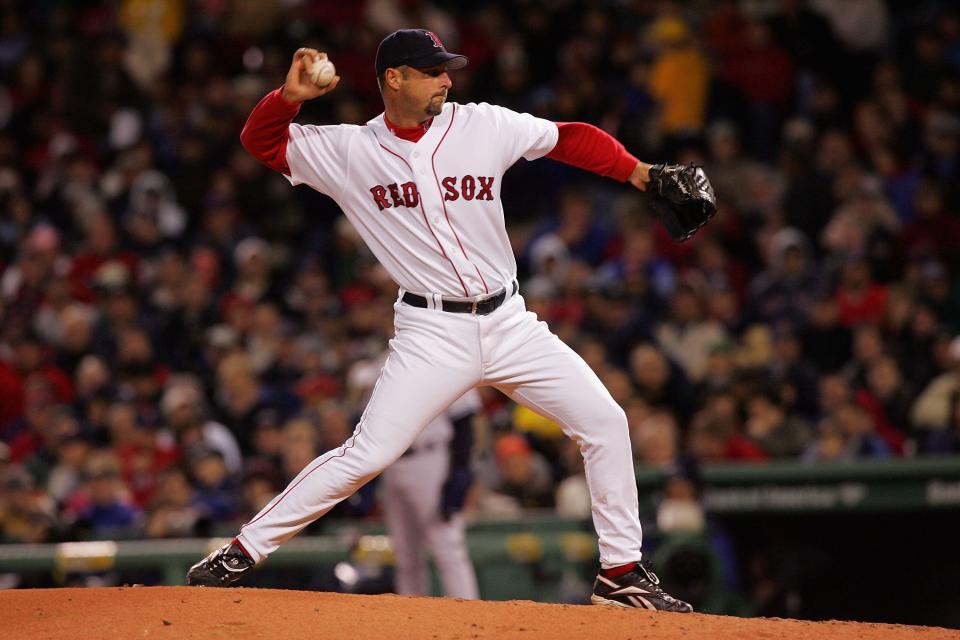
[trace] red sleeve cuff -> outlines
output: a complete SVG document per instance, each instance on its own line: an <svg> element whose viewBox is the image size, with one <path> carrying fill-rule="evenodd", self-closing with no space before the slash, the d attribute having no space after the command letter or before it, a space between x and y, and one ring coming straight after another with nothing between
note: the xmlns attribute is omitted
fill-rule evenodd
<svg viewBox="0 0 960 640"><path fill-rule="evenodd" d="M621 182L626 182L636 167L639 163L638 159L630 153L625 148L617 159L615 164L608 176Z"/></svg>
<svg viewBox="0 0 960 640"><path fill-rule="evenodd" d="M276 89L268 95L271 98L275 96L294 116L299 112L302 103L288 101L282 94L283 86L282 84L280 87Z"/></svg>

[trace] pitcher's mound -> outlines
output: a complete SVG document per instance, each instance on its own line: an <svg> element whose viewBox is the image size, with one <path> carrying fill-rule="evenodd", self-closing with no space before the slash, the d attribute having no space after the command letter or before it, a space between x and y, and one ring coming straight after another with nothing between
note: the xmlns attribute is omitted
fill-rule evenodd
<svg viewBox="0 0 960 640"><path fill-rule="evenodd" d="M721 640L733 638L836 640L847 639L960 640L960 632L940 628L844 622L809 622L781 619L746 619L696 614L674 614L591 606L554 605L522 601L461 601L449 599L343 595L330 593L238 588L230 589L174 587L124 587L93 589L16 590L0 592L0 612L5 637L27 640L58 638L106 640L111 638L212 639L298 639L382 638L419 640L492 638L501 639L551 640L557 638L585 638L664 640Z"/></svg>

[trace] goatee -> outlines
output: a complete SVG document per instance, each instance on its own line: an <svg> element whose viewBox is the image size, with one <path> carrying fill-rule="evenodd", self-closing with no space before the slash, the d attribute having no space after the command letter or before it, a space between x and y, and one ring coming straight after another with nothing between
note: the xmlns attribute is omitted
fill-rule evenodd
<svg viewBox="0 0 960 640"><path fill-rule="evenodd" d="M445 96L436 96L428 102L426 109L427 115L433 117L441 114L443 105L445 101ZM435 99L439 98L439 100Z"/></svg>

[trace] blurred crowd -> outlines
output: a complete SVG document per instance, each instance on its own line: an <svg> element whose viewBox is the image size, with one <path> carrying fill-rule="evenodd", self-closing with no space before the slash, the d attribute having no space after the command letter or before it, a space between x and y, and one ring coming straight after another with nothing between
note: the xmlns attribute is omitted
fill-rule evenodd
<svg viewBox="0 0 960 640"><path fill-rule="evenodd" d="M628 415L637 465L674 470L718 462L851 460L956 453L960 446L960 26L960 13L951 2L858 0L412 2L397 0L94 0L26 3L0 0L0 536L7 541L204 535L248 520L310 460L348 438L363 407L356 373L381 357L390 336L396 290L330 200L265 169L242 150L238 137L246 115L263 94L281 84L294 49L309 45L328 52L343 79L334 94L304 106L298 121L363 123L382 111L373 74L373 55L382 35L402 26L427 26L472 63L453 75L453 100L488 101L558 121L587 121L611 132L641 159L705 164L718 196L720 214L689 243L673 244L634 191L548 160L517 164L506 177L503 198L527 304L590 364ZM513 513L530 506L582 517L590 511L579 451L553 423L487 390L474 513ZM339 505L333 517L377 514L374 488Z"/></svg>

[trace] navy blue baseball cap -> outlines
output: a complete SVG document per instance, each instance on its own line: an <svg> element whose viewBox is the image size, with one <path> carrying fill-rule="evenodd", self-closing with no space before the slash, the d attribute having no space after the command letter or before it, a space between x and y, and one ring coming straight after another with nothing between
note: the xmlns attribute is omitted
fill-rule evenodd
<svg viewBox="0 0 960 640"><path fill-rule="evenodd" d="M395 68L405 65L422 69L446 63L448 70L461 69L467 65L468 57L447 52L443 44L437 35L430 31L422 29L403 29L394 32L383 39L378 48L375 63L376 75L381 75L387 68Z"/></svg>

